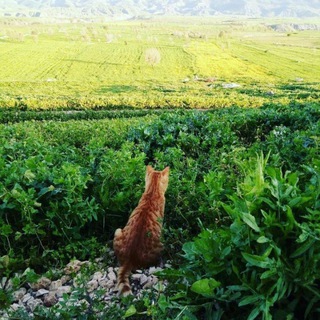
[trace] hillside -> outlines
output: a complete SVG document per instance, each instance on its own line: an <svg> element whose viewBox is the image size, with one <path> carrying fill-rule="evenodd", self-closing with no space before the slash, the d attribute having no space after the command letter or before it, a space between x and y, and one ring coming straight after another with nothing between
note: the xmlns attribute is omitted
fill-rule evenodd
<svg viewBox="0 0 320 320"><path fill-rule="evenodd" d="M32 0L10 0L0 5L0 14L7 16L66 17L89 17L100 16L111 17L119 19L127 19L144 16L155 15L209 16L226 15L243 15L257 17L320 17L320 5L318 0L303 1L293 0L278 1L246 0L227 0L222 2L218 2L211 0L202 0L198 1L182 0L177 1L169 0L162 1L158 0L153 1L143 0L44 0L37 1Z"/></svg>

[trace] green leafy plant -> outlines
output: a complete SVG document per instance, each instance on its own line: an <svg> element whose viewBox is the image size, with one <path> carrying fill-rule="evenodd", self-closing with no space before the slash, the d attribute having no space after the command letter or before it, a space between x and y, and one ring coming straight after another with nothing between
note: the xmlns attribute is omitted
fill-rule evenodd
<svg viewBox="0 0 320 320"><path fill-rule="evenodd" d="M220 318L254 319L259 318L266 319L292 317L292 318L317 318L320 302L320 293L317 285L320 279L319 267L320 261L320 235L316 221L320 213L319 192L319 161L315 161L313 167L307 169L311 174L305 188L299 187L299 176L303 173L283 172L280 168L268 167L266 159L262 155L257 158L255 167L251 161L242 165L245 175L244 181L238 184L238 193L228 197L231 200L221 204L230 219L229 225L218 225L213 229L204 228L194 241L185 243L183 247L184 255L187 262L176 274L170 270L163 273L181 286L181 277L185 286L181 293L167 292L173 301L178 300L182 304L193 307L198 315L202 313Z"/></svg>

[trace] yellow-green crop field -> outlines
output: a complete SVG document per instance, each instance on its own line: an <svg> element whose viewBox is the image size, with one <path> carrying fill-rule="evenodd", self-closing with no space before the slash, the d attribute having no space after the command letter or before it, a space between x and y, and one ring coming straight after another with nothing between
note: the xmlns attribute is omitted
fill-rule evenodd
<svg viewBox="0 0 320 320"><path fill-rule="evenodd" d="M131 108L210 108L231 106L256 107L269 103L287 104L291 101L318 101L320 89L320 31L301 31L281 32L272 30L268 25L286 23L285 21L251 19L204 18L154 20L101 23L69 22L71 23L45 23L40 20L0 19L0 107L5 108L17 107L31 109L70 109L126 107ZM159 55L148 60L147 55L150 48Z"/></svg>

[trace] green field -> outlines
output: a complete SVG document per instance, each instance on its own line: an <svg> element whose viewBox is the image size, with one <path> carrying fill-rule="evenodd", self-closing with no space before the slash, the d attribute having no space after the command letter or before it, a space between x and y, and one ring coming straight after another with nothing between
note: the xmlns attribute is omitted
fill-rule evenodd
<svg viewBox="0 0 320 320"><path fill-rule="evenodd" d="M271 101L285 104L294 99L314 101L319 99L320 41L318 31L281 32L273 31L268 25L281 22L277 21L222 19L181 19L176 22L174 20L162 21L153 20L97 24L81 23L47 24L30 20L0 20L1 67L0 72L0 106L7 108L18 106L47 109L63 108L130 107L140 108L147 107L169 108L178 107L207 108L236 105L245 106L260 106ZM157 65L149 65L145 58L146 50L154 47L160 52L161 60ZM238 83L240 87L233 89L225 89L221 86L226 83Z"/></svg>

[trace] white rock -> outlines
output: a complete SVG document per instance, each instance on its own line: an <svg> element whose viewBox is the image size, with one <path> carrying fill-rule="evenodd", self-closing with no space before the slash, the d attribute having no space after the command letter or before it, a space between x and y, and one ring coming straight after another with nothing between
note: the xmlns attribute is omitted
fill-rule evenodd
<svg viewBox="0 0 320 320"><path fill-rule="evenodd" d="M99 281L99 285L103 288L110 289L114 287L115 285L114 281L110 280L106 278L104 279L103 279Z"/></svg>
<svg viewBox="0 0 320 320"><path fill-rule="evenodd" d="M115 282L116 282L116 278L117 278L115 273L112 271L108 273L108 277L110 281L111 280Z"/></svg>
<svg viewBox="0 0 320 320"><path fill-rule="evenodd" d="M149 272L151 274L153 274L160 271L163 271L163 269L159 267L150 267Z"/></svg>
<svg viewBox="0 0 320 320"><path fill-rule="evenodd" d="M108 273L113 272L114 272L114 268L112 267L108 267L107 271L108 269Z"/></svg>
<svg viewBox="0 0 320 320"><path fill-rule="evenodd" d="M10 278L9 281L7 277L3 277L1 280L1 285L0 287L3 288L8 289L12 289L12 281Z"/></svg>
<svg viewBox="0 0 320 320"><path fill-rule="evenodd" d="M72 260L74 261L69 262L65 268L64 269L65 274L68 275L73 273L77 273L80 269L83 263L81 261L77 260Z"/></svg>
<svg viewBox="0 0 320 320"><path fill-rule="evenodd" d="M21 306L17 303L13 303L10 307L11 310L13 311L17 311Z"/></svg>
<svg viewBox="0 0 320 320"><path fill-rule="evenodd" d="M131 279L134 281L140 281L140 279L142 275L140 274L134 273L136 274L132 274L131 277Z"/></svg>
<svg viewBox="0 0 320 320"><path fill-rule="evenodd" d="M37 298L49 293L49 291L45 289L41 289L36 292L36 296Z"/></svg>
<svg viewBox="0 0 320 320"><path fill-rule="evenodd" d="M151 288L156 284L158 283L158 278L154 276L149 276L146 283L143 285L143 289L146 289Z"/></svg>
<svg viewBox="0 0 320 320"><path fill-rule="evenodd" d="M27 291L26 288L23 287L19 289L13 293L14 301L18 301L22 299L25 295Z"/></svg>
<svg viewBox="0 0 320 320"><path fill-rule="evenodd" d="M59 287L56 292L56 296L59 298L61 298L63 295L64 294L66 293L67 294L71 293L72 289L72 287L70 286L61 286L63 287Z"/></svg>
<svg viewBox="0 0 320 320"><path fill-rule="evenodd" d="M101 273L103 272L97 271L99 272L95 272L93 276L92 280L97 280L98 281L104 277L105 276Z"/></svg>
<svg viewBox="0 0 320 320"><path fill-rule="evenodd" d="M98 281L94 279L90 281L87 284L87 288L88 292L92 292L98 288Z"/></svg>
<svg viewBox="0 0 320 320"><path fill-rule="evenodd" d="M58 301L54 292L50 292L49 294L44 297L44 304L46 307L50 307L56 304Z"/></svg>
<svg viewBox="0 0 320 320"><path fill-rule="evenodd" d="M30 293L27 293L22 299L22 301L24 304L28 302L32 297Z"/></svg>
<svg viewBox="0 0 320 320"><path fill-rule="evenodd" d="M64 285L69 281L72 279L71 278L69 275L65 275L63 276L62 276L60 280L61 280L63 286Z"/></svg>
<svg viewBox="0 0 320 320"><path fill-rule="evenodd" d="M240 85L236 83L225 83L221 85L223 86L222 87L226 89L229 89L236 88L240 87Z"/></svg>
<svg viewBox="0 0 320 320"><path fill-rule="evenodd" d="M148 281L148 277L144 274L142 274L140 278L140 282L141 286L144 286Z"/></svg>
<svg viewBox="0 0 320 320"><path fill-rule="evenodd" d="M62 280L60 279L59 279L55 281L52 281L49 287L50 292L51 291L54 291L58 289L59 287L63 286Z"/></svg>
<svg viewBox="0 0 320 320"><path fill-rule="evenodd" d="M32 312L34 311L37 306L42 304L42 300L40 299L36 299L32 298L28 300L27 304Z"/></svg>
<svg viewBox="0 0 320 320"><path fill-rule="evenodd" d="M80 307L81 305L83 311L84 307L86 309L88 309L90 305L88 301L84 299L83 299L79 301L75 304Z"/></svg>
<svg viewBox="0 0 320 320"><path fill-rule="evenodd" d="M30 288L31 286L32 290L37 291L41 289L49 289L50 283L51 285L51 280L45 277L41 277L37 282L30 284Z"/></svg>

